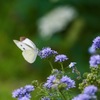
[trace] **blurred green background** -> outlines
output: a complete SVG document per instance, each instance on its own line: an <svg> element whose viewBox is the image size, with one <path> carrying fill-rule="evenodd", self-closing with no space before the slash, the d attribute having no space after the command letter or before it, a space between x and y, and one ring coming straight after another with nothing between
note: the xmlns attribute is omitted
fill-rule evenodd
<svg viewBox="0 0 100 100"><path fill-rule="evenodd" d="M74 61L77 62L77 67L81 73L85 72L89 70L89 62L88 64L90 54L89 54L88 50L91 45L92 41L96 36L100 35L100 1L98 0L8 0L1 0L0 3L0 100L14 100L11 94L14 89L18 88L27 84L30 84L32 80L36 79L40 81L41 82L45 81L47 76L50 74L50 67L48 63L38 57L37 58L35 62L36 63L31 64L27 63L23 58L20 51L13 42L13 38L18 40L20 36L24 36L27 37L33 41L39 49L46 46L50 46L52 49L56 50L60 53L66 54L67 55L69 59L68 63L66 63L66 67L70 61ZM57 67L56 63L55 66Z"/></svg>

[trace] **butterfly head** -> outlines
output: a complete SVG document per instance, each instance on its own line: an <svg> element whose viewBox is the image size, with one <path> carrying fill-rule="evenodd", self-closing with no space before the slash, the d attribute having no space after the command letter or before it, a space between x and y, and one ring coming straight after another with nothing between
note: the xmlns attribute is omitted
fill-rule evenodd
<svg viewBox="0 0 100 100"><path fill-rule="evenodd" d="M20 40L21 42L25 40L27 38L23 36L24 37L20 37Z"/></svg>

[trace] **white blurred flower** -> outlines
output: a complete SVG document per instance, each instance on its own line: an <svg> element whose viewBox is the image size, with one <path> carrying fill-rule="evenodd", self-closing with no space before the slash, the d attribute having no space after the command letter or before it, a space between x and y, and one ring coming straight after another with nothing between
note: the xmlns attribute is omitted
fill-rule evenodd
<svg viewBox="0 0 100 100"><path fill-rule="evenodd" d="M92 45L90 48L89 46L88 52L91 54L95 54L96 52L96 51Z"/></svg>
<svg viewBox="0 0 100 100"><path fill-rule="evenodd" d="M64 26L67 26L69 23L70 22L75 18L76 18L77 14L76 10L73 8L69 6L60 6L56 8L51 11L47 14L41 18L39 19L38 24L38 28L40 35L44 38L50 38L53 34L62 30L66 27Z"/></svg>

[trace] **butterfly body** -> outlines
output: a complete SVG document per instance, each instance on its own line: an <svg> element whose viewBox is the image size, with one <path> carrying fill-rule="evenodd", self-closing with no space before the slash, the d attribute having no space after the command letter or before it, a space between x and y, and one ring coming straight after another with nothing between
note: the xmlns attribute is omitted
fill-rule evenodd
<svg viewBox="0 0 100 100"><path fill-rule="evenodd" d="M22 55L27 62L32 63L35 61L38 53L38 50L36 46L30 39L26 38L24 38L25 39L20 41L16 40L13 40L15 44L16 44L18 48L22 50Z"/></svg>

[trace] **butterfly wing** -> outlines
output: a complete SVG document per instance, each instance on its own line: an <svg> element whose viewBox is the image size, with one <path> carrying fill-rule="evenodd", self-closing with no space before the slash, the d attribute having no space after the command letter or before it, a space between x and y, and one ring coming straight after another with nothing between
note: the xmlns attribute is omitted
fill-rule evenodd
<svg viewBox="0 0 100 100"><path fill-rule="evenodd" d="M22 50L22 51L29 50L32 48L30 47L24 43L17 40L13 40L15 44L16 44L18 48Z"/></svg>
<svg viewBox="0 0 100 100"><path fill-rule="evenodd" d="M38 50L33 42L27 38L26 39L22 41L14 40L13 40L15 44L16 44L18 48L22 50L22 54L25 60L30 63L33 63L36 59L38 52Z"/></svg>
<svg viewBox="0 0 100 100"><path fill-rule="evenodd" d="M25 44L30 46L31 48L36 49L36 45L29 39L27 38L25 39L21 42L25 43Z"/></svg>
<svg viewBox="0 0 100 100"><path fill-rule="evenodd" d="M36 59L38 52L36 50L32 49L28 50L24 50L22 53L23 56L26 61L30 63L33 63Z"/></svg>

